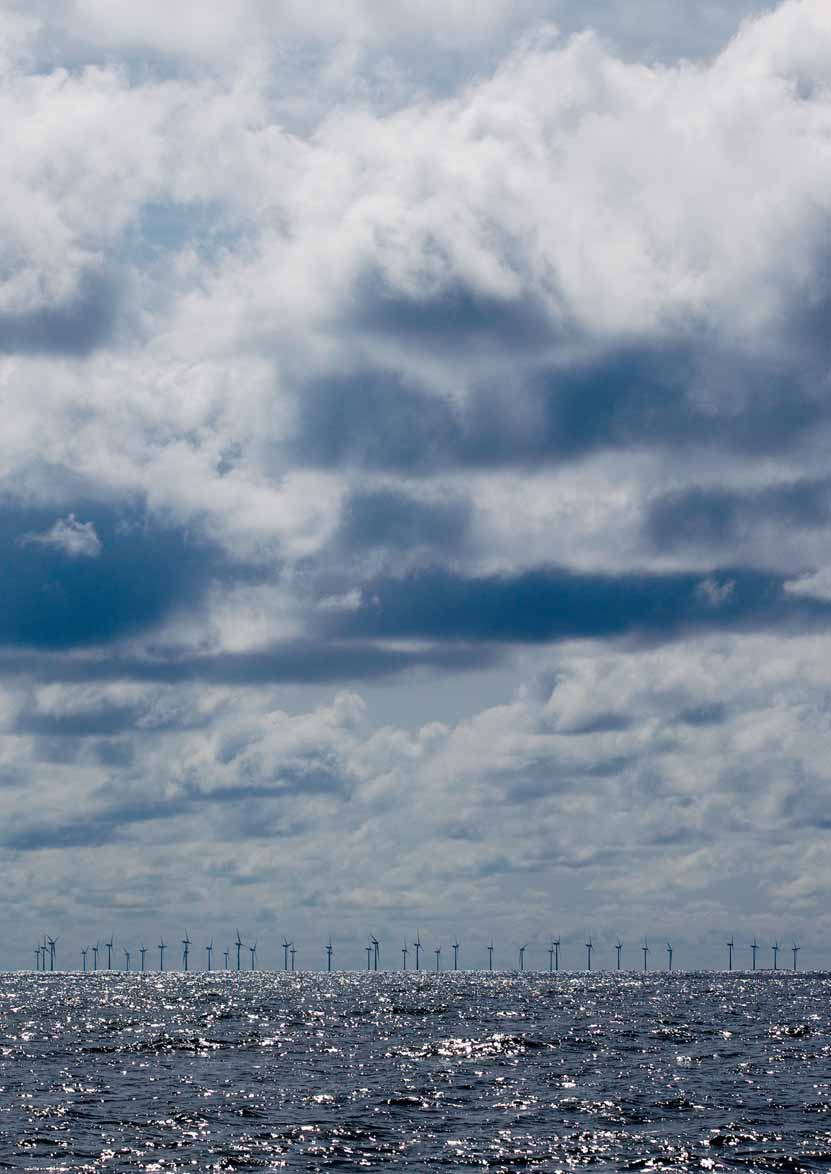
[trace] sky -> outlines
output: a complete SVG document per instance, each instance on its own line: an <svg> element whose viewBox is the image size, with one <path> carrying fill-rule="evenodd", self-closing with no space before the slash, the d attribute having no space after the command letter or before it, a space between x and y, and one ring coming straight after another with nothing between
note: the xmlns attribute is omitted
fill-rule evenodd
<svg viewBox="0 0 831 1174"><path fill-rule="evenodd" d="M621 939L636 966L646 936L659 966L668 938L678 966L724 966L729 935L746 965L749 942L802 942L804 966L831 966L831 87L831 9L825 0L612 0L587 6L576 0L242 0L238 1L7 0L0 12L0 662L0 834L2 966L29 967L42 934L60 935L59 964L78 965L81 948L115 935L117 948L194 938L191 959L242 934L265 966L281 965L283 936L298 944L298 966L320 966L331 935L337 966L362 966L369 933L382 940L382 964L398 965L401 941L462 945L459 963L513 965L521 943L529 966L548 966L548 941L560 935L565 966L582 964L589 934L601 967Z"/></svg>

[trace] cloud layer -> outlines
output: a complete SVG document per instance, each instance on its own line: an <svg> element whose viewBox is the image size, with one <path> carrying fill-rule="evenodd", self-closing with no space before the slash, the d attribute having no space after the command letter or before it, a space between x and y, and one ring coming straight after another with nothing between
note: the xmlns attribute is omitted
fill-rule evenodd
<svg viewBox="0 0 831 1174"><path fill-rule="evenodd" d="M6 414L0 441L0 787L15 925L72 922L81 936L120 909L135 933L148 932L155 910L216 926L255 908L263 927L301 907L311 932L409 921L454 933L462 916L485 937L525 908L531 932L637 932L638 916L665 934L683 913L691 956L740 919L779 936L824 924L828 877L820 856L827 787L820 750L829 637L831 488L831 17L823 0L731 5L594 5L591 20L570 0L402 5L262 3L134 6L76 0L66 5L8 5L0 19L0 114L5 162L0 210L0 382ZM117 857L122 884L104 880Z"/></svg>

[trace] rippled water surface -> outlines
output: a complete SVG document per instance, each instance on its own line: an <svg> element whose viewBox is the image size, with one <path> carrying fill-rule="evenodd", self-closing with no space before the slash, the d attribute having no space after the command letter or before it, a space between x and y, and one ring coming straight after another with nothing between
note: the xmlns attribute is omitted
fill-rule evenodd
<svg viewBox="0 0 831 1174"><path fill-rule="evenodd" d="M317 1170L483 1168L494 1170L817 1170L831 1168L831 978L817 974L695 975L302 974L98 975L0 975L0 1167L18 1170Z"/></svg>

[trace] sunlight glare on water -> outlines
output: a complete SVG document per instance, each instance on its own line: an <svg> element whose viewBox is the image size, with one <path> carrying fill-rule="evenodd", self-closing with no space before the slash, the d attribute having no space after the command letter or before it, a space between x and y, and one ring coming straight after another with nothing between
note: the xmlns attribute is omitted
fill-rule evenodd
<svg viewBox="0 0 831 1174"><path fill-rule="evenodd" d="M480 974L280 974L259 972L236 975L10 974L0 976L0 1169L59 1171L273 1170L486 1168L490 1170L821 1170L831 1166L831 978L814 974Z"/></svg>

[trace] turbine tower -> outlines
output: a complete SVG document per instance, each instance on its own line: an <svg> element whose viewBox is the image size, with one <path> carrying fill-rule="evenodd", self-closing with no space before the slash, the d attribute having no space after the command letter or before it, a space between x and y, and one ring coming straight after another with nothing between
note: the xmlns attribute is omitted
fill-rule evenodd
<svg viewBox="0 0 831 1174"><path fill-rule="evenodd" d="M242 944L242 940L238 929L237 927L236 932L235 946L236 948L236 970L239 972L241 968L240 955Z"/></svg>
<svg viewBox="0 0 831 1174"><path fill-rule="evenodd" d="M726 944L728 949L728 969L731 973L733 969L733 959L734 941L732 935L731 938Z"/></svg>
<svg viewBox="0 0 831 1174"><path fill-rule="evenodd" d="M371 969L372 946L369 942L365 948L367 955L367 971L368 973Z"/></svg>
<svg viewBox="0 0 831 1174"><path fill-rule="evenodd" d="M555 972L559 972L559 955L560 947L561 943L559 937L552 942L555 953Z"/></svg>
<svg viewBox="0 0 831 1174"><path fill-rule="evenodd" d="M251 945L247 946L250 952L251 958L251 970L254 971L255 969L255 957L257 945L256 942Z"/></svg>
<svg viewBox="0 0 831 1174"><path fill-rule="evenodd" d="M105 946L107 950L107 969L110 970L111 968L111 954L114 940L112 934L109 941L105 942Z"/></svg>
<svg viewBox="0 0 831 1174"><path fill-rule="evenodd" d="M755 936L753 942L750 947L752 954L752 969L755 973L757 967L756 964L756 958L757 952L759 948Z"/></svg>
<svg viewBox="0 0 831 1174"><path fill-rule="evenodd" d="M374 969L377 973L379 966L379 940L373 935L371 935L370 940L373 948L374 960Z"/></svg>
<svg viewBox="0 0 831 1174"><path fill-rule="evenodd" d="M489 957L489 971L493 972L493 956L494 946L492 942L487 948Z"/></svg>
<svg viewBox="0 0 831 1174"><path fill-rule="evenodd" d="M93 968L94 972L97 972L98 956L100 946L97 942L96 945L92 947L93 959Z"/></svg>
<svg viewBox="0 0 831 1174"><path fill-rule="evenodd" d="M230 951L227 947L223 950L224 964L224 968L226 972L229 970L229 963Z"/></svg>
<svg viewBox="0 0 831 1174"><path fill-rule="evenodd" d="M163 940L161 938L158 946L160 957L160 964L159 968L160 972L164 972L164 952L167 947Z"/></svg>
<svg viewBox="0 0 831 1174"><path fill-rule="evenodd" d="M454 971L458 971L458 952L461 944L457 942L452 944L452 948L454 953L454 960L453 967Z"/></svg>
<svg viewBox="0 0 831 1174"><path fill-rule="evenodd" d="M288 971L289 966L288 957L288 953L291 948L293 944L284 938L282 945L284 952L284 971Z"/></svg>
<svg viewBox="0 0 831 1174"><path fill-rule="evenodd" d="M590 937L589 940L586 944L587 954L587 970L590 971L592 970L592 953L593 945Z"/></svg>
<svg viewBox="0 0 831 1174"><path fill-rule="evenodd" d="M210 974L212 967L212 962L213 940L205 947L207 954L207 969Z"/></svg>
<svg viewBox="0 0 831 1174"><path fill-rule="evenodd" d="M648 969L648 965L647 961L649 950L648 943L644 940L644 944L641 948L643 952L644 957L643 962L643 969L645 973Z"/></svg>
<svg viewBox="0 0 831 1174"><path fill-rule="evenodd" d="M333 949L331 937L326 947L327 959L327 972L331 974L332 957Z"/></svg>
<svg viewBox="0 0 831 1174"><path fill-rule="evenodd" d="M295 957L297 952L296 948L293 943L290 950L291 962L291 972L293 973L295 970Z"/></svg>
<svg viewBox="0 0 831 1174"><path fill-rule="evenodd" d="M773 944L772 949L774 960L774 965L773 967L774 971L778 971L778 954L780 947L779 943L777 942Z"/></svg>
<svg viewBox="0 0 831 1174"><path fill-rule="evenodd" d="M620 971L621 969L621 954L623 946L619 941L616 945L617 959L617 970Z"/></svg>
<svg viewBox="0 0 831 1174"><path fill-rule="evenodd" d="M668 941L666 947L667 948L668 962L668 971L672 971L673 967L672 961L673 951L672 945Z"/></svg>
<svg viewBox="0 0 831 1174"><path fill-rule="evenodd" d="M422 947L420 940L420 930L417 934L417 938L413 945L414 945L416 957L415 962L415 968L417 972L420 970L420 954Z"/></svg>
<svg viewBox="0 0 831 1174"><path fill-rule="evenodd" d="M143 944L140 946L141 966L141 973L145 973L145 957L147 949Z"/></svg>
<svg viewBox="0 0 831 1174"><path fill-rule="evenodd" d="M186 973L188 970L189 946L192 944L186 931L186 938L182 939L183 951L183 968Z"/></svg>
<svg viewBox="0 0 831 1174"><path fill-rule="evenodd" d="M553 973L553 963L554 949L553 944L548 948L549 960L549 974Z"/></svg>
<svg viewBox="0 0 831 1174"><path fill-rule="evenodd" d="M41 949L40 945L36 945L33 949L35 954L36 960L36 971L39 972L41 968Z"/></svg>
<svg viewBox="0 0 831 1174"><path fill-rule="evenodd" d="M47 938L49 948L50 966L50 972L54 972L55 966L56 946L58 939L54 939L51 937Z"/></svg>
<svg viewBox="0 0 831 1174"><path fill-rule="evenodd" d="M438 973L440 969L440 960L441 946L435 948L436 962L436 973Z"/></svg>
<svg viewBox="0 0 831 1174"><path fill-rule="evenodd" d="M125 957L125 967L126 973L130 973L130 967L131 953L124 946L123 950Z"/></svg>
<svg viewBox="0 0 831 1174"><path fill-rule="evenodd" d="M520 946L518 951L519 959L519 968L520 972L524 972L524 955L527 948L527 944L523 944L525 945Z"/></svg>
<svg viewBox="0 0 831 1174"><path fill-rule="evenodd" d="M794 943L792 947L793 959L793 970L796 971L797 969L797 955L801 948L798 944Z"/></svg>
<svg viewBox="0 0 831 1174"><path fill-rule="evenodd" d="M87 972L87 958L88 950L89 949L85 948L81 950L83 970L83 974Z"/></svg>
<svg viewBox="0 0 831 1174"><path fill-rule="evenodd" d="M402 945L403 963L403 968L405 972L407 969L407 961L408 947L406 941Z"/></svg>

